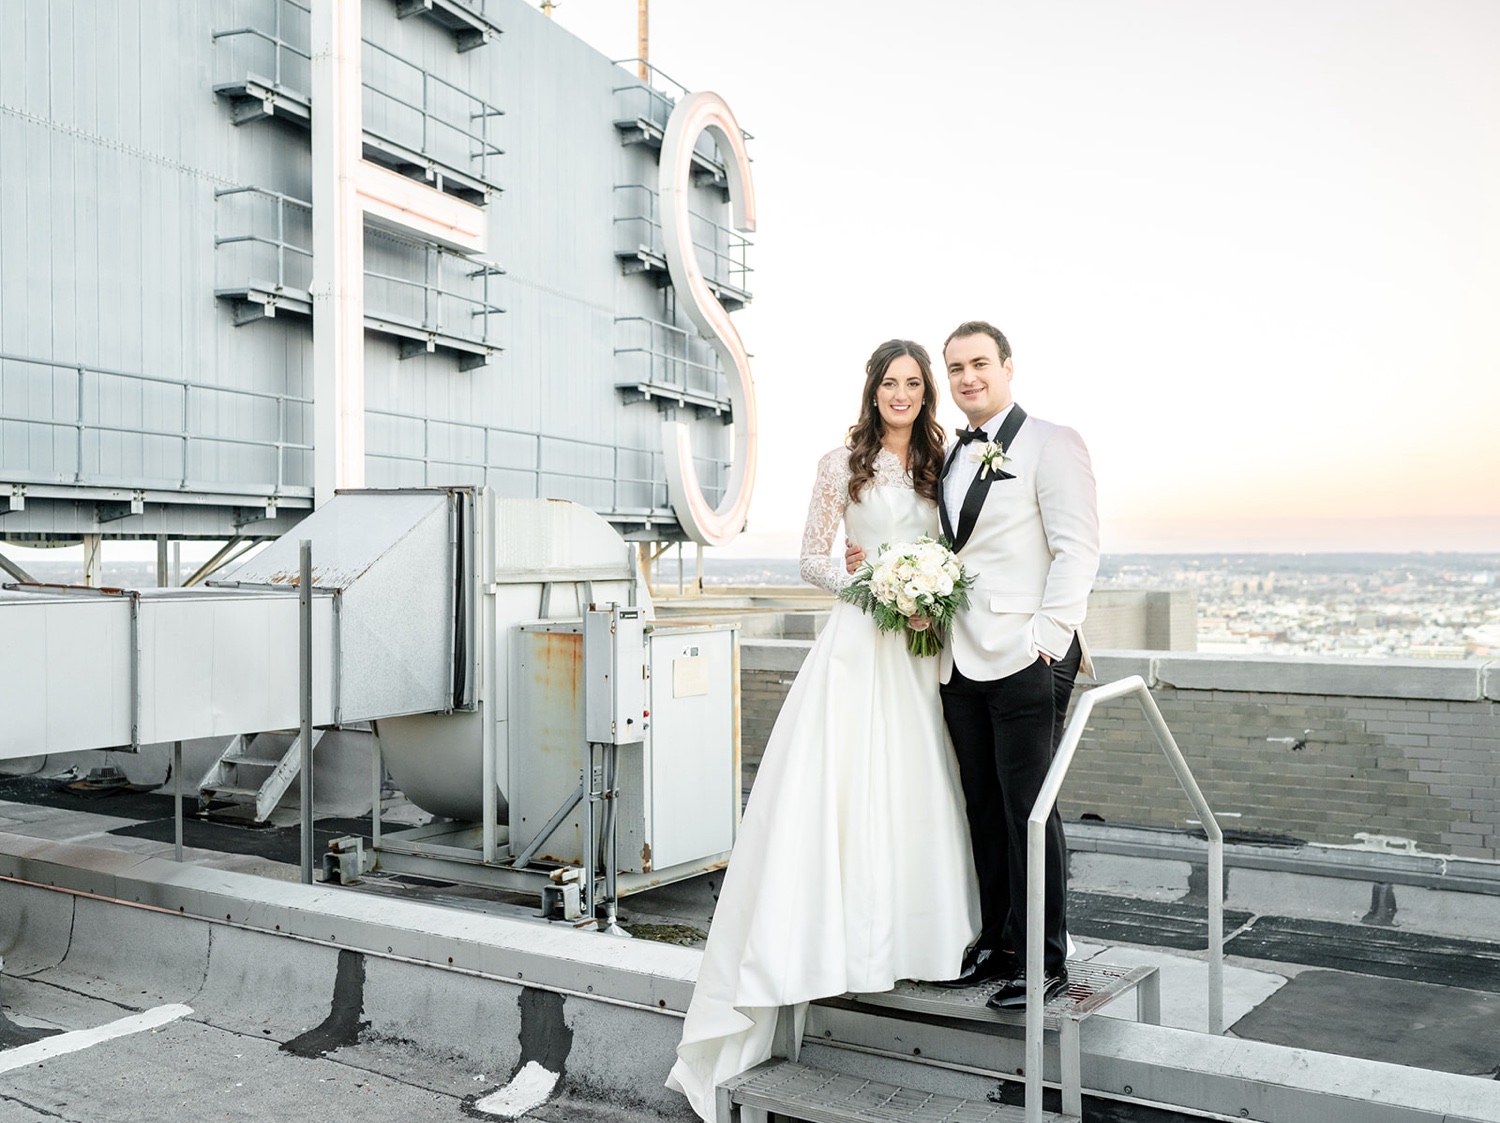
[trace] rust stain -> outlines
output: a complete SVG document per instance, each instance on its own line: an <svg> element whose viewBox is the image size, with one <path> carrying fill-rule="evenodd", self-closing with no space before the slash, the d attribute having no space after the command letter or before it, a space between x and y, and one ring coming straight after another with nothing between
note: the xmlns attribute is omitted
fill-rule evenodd
<svg viewBox="0 0 1500 1123"><path fill-rule="evenodd" d="M642 871L648 873L652 871L652 863L651 848L649 842L644 842L641 851Z"/></svg>
<svg viewBox="0 0 1500 1123"><path fill-rule="evenodd" d="M534 649L533 679L536 684L550 691L560 689L568 694L576 695L582 682L583 666L583 647L581 635L548 632L536 634L536 645Z"/></svg>

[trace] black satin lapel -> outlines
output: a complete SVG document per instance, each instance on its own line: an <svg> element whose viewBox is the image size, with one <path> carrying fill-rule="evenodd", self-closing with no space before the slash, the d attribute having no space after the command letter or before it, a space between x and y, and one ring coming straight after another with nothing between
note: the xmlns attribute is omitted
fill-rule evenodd
<svg viewBox="0 0 1500 1123"><path fill-rule="evenodd" d="M1020 404L1014 404L996 436L996 440L1002 448L1008 451L1016 434L1028 416Z"/></svg>
<svg viewBox="0 0 1500 1123"><path fill-rule="evenodd" d="M1003 474L994 472L987 473L977 472L965 496L961 507L957 532L953 540L953 548L955 552L963 548L972 533L989 486Z"/></svg>
<svg viewBox="0 0 1500 1123"><path fill-rule="evenodd" d="M978 470L961 506L957 531L953 539L953 548L956 552L965 545L972 533L990 485L998 480L1014 478L1013 474L1000 470L993 470L987 473ZM1027 416L1019 404L1014 404L996 436L996 441L1004 449L1008 449Z"/></svg>

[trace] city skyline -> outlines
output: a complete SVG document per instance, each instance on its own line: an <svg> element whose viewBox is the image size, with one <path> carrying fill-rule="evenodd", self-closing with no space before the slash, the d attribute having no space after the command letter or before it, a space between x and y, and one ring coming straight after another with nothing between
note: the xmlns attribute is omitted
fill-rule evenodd
<svg viewBox="0 0 1500 1123"><path fill-rule="evenodd" d="M660 0L652 4L651 59L690 88L709 82L750 130L761 221L752 263L755 303L736 317L754 357L763 454L749 530L728 551L748 557L794 551L818 454L840 443L872 345L892 335L916 338L935 351L954 322L976 315L996 321L1015 347L1015 395L1031 412L1079 428L1095 458L1105 550L1500 548L1500 450L1489 433L1500 410L1500 357L1489 323L1500 293L1500 133L1489 118L1500 99L1500 7L1479 2L1266 4L1243 10L1152 0L1123 9L1099 2L911 5ZM568 0L555 18L613 58L635 55L635 5L618 0ZM797 184L810 175L847 185L836 206L812 212ZM940 382L945 424L960 421Z"/></svg>

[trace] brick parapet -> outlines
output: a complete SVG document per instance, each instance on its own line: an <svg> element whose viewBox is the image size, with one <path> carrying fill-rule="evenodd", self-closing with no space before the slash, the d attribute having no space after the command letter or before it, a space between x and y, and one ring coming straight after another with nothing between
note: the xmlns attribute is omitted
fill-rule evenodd
<svg viewBox="0 0 1500 1123"><path fill-rule="evenodd" d="M1332 845L1370 843L1469 858L1500 860L1500 662L1231 657L1205 653L1095 652L1099 681L1111 682L1135 673L1145 681L1226 834L1277 837ZM1192 812L1137 703L1127 698L1099 706L1082 740L1060 804L1065 818L1159 827L1191 826ZM809 643L779 641L774 652L752 653L747 642L741 677L744 755L751 765L757 761Z"/></svg>

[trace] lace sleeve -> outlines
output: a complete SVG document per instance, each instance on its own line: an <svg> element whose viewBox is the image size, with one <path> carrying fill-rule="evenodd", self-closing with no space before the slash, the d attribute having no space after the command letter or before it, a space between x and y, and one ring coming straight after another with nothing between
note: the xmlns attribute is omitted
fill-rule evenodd
<svg viewBox="0 0 1500 1123"><path fill-rule="evenodd" d="M823 456L819 463L817 477L809 505L802 543L800 561L800 575L804 581L836 593L850 582L841 550L836 557L829 556L836 531L843 518L848 501L848 486L850 475L847 449L838 448Z"/></svg>

